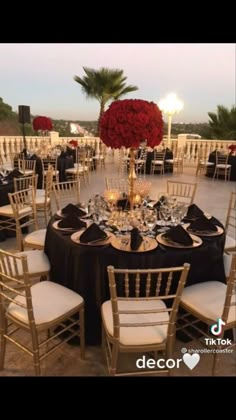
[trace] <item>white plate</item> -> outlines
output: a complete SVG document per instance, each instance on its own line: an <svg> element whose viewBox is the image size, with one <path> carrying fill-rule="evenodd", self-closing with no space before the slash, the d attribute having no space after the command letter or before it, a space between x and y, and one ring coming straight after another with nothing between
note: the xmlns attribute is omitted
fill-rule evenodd
<svg viewBox="0 0 236 420"><path fill-rule="evenodd" d="M80 237L85 230L84 228L82 231L76 232L71 235L71 240L76 243L80 245L89 246L104 246L110 244L112 239L115 236L110 232L106 232L108 237L102 240L93 241L86 243L80 242Z"/></svg>
<svg viewBox="0 0 236 420"><path fill-rule="evenodd" d="M216 225L217 231L211 231L213 232L207 231L201 231L193 230L189 229L190 224L188 223L186 224L183 225L183 226L186 230L189 233L200 236L208 237L217 236L221 235L224 231L224 229Z"/></svg>
<svg viewBox="0 0 236 420"><path fill-rule="evenodd" d="M157 241L161 244L167 247L176 248L190 249L198 247L201 245L202 245L202 239L197 236L190 234L191 237L193 241L193 244L188 246L180 244L176 242L173 242L164 238L164 235L167 233L160 233L156 238Z"/></svg>
<svg viewBox="0 0 236 420"><path fill-rule="evenodd" d="M64 232L69 232L67 233L72 232L70 233L75 232L76 232L82 229L85 229L83 228L73 228L75 227L69 228L62 228L58 226L58 225L60 221L61 220L54 221L52 225L54 229ZM83 221L87 224L87 228L91 222L89 221Z"/></svg>

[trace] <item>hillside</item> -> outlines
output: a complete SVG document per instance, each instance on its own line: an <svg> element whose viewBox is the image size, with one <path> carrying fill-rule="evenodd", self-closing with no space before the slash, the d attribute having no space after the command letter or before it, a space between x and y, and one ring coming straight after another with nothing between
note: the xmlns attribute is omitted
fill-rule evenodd
<svg viewBox="0 0 236 420"><path fill-rule="evenodd" d="M57 131L61 137L75 137L87 135L89 136L95 134L96 130L97 121L82 121L78 120L74 121L61 119L52 119L53 131ZM3 102L2 98L0 98L0 136L16 136L22 134L22 129L21 124L18 123L18 114L12 111L12 107L9 105ZM177 124L173 123L172 126L172 136L176 136L182 133L195 133L200 135L204 138L211 138L211 132L210 127L208 123L190 124ZM38 135L33 129L32 124L25 124L25 131L26 135ZM164 134L167 135L167 124L165 124L164 129ZM35 117L34 115L31 115L31 123ZM71 133L71 122L74 128ZM77 125L79 125L78 129L76 130Z"/></svg>

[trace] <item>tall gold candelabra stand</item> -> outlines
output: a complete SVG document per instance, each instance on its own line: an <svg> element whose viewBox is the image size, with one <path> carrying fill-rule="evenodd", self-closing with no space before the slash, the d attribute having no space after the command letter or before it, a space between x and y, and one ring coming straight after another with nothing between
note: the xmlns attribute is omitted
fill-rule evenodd
<svg viewBox="0 0 236 420"><path fill-rule="evenodd" d="M130 209L133 210L134 192L134 182L136 178L135 167L135 148L130 148L130 152L129 173L128 177L129 181L129 193L130 205Z"/></svg>

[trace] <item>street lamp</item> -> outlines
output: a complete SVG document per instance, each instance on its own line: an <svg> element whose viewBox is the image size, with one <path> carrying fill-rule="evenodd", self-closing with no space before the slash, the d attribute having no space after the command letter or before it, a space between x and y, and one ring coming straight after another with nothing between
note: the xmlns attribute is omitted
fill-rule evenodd
<svg viewBox="0 0 236 420"><path fill-rule="evenodd" d="M172 93L169 93L165 98L160 100L159 104L158 104L160 109L166 114L168 115L168 129L167 146L169 149L170 145L171 133L171 129L172 115L179 113L183 108L183 102L177 98L176 94Z"/></svg>

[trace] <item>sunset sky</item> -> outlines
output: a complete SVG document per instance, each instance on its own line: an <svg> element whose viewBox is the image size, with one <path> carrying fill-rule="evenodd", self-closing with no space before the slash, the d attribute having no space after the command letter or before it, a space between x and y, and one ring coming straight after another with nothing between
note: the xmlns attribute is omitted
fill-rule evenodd
<svg viewBox="0 0 236 420"><path fill-rule="evenodd" d="M157 102L171 92L175 92L184 103L184 108L178 116L174 116L173 122L208 122L208 111L215 111L218 104L228 107L235 105L236 87L236 49L235 44L110 44L90 44L0 44L0 55L1 59L0 72L0 95L4 101L12 106L14 111L18 111L18 105L30 105L32 115L43 115L54 118L62 118L70 120L92 120L97 119L99 108L98 102L92 99L88 100L82 92L80 85L73 80L74 75L84 76L83 66L95 68L106 67L123 69L128 84L138 85L139 90L126 96L126 98L137 98Z"/></svg>

